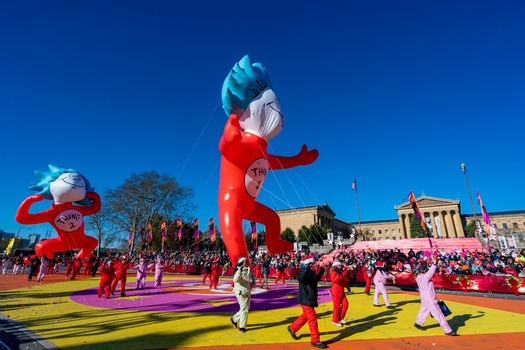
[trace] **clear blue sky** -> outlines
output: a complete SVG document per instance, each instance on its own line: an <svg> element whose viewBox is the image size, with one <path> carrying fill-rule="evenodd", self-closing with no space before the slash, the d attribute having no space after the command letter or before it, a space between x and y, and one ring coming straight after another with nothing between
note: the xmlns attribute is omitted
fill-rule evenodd
<svg viewBox="0 0 525 350"><path fill-rule="evenodd" d="M126 1L4 1L0 3L0 127L1 171L0 228L8 232L45 233L51 226L28 227L15 223L14 216L21 201L35 192L27 190L37 170L46 170L49 163L82 172L99 192L118 186L133 173L153 170L171 175L195 190L196 216L203 220L216 216L220 157L218 145L227 117L221 107L220 92L224 78L234 64L246 54L267 68L283 109L286 123L282 133L270 141L270 153L287 156L297 154L303 142L321 153L313 165L270 173L258 201L277 209L328 203L340 220L357 221L356 199L350 183L357 178L361 221L396 218L394 206L406 202L408 193L460 200L463 214L472 212L461 164L465 161L473 198L479 190L489 212L525 209L524 163L525 97L525 3L521 1L455 1L441 2L409 1Z"/></svg>

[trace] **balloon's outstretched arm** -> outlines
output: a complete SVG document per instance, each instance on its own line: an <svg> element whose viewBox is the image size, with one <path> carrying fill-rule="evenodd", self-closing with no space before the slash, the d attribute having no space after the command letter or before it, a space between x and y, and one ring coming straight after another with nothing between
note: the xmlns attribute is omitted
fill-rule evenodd
<svg viewBox="0 0 525 350"><path fill-rule="evenodd" d="M295 167L302 165L307 165L312 163L319 157L319 153L316 149L308 150L306 145L303 145L299 154L289 157L278 156L272 155L268 155L268 159L271 170L275 170L284 169Z"/></svg>
<svg viewBox="0 0 525 350"><path fill-rule="evenodd" d="M23 224L37 224L42 223L48 221L45 220L46 216L42 216L45 212L34 214L30 214L29 211L30 208L33 203L41 201L45 199L44 195L38 194L29 197L24 200L19 207L17 211L15 219L18 223Z"/></svg>

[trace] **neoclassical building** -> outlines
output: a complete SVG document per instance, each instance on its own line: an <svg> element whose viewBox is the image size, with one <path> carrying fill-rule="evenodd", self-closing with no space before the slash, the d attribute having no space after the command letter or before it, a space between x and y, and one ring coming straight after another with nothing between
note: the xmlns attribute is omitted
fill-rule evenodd
<svg viewBox="0 0 525 350"><path fill-rule="evenodd" d="M410 221L415 214L409 201L393 208L397 211L397 219L392 219L357 222L346 222L335 218L336 214L327 204L277 211L281 221L282 230L289 228L293 230L296 235L301 227L315 225L330 228L335 235L340 234L345 237L350 236L354 229L370 233L370 240L398 240L410 238ZM421 213L430 229L433 237L450 238L458 238L465 237L465 226L476 219L481 221L482 217L478 212L474 215L461 215L460 201L431 197L424 195L416 199ZM508 230L525 231L525 210L514 210L516 211L495 212L490 214L492 224L501 230Z"/></svg>
<svg viewBox="0 0 525 350"><path fill-rule="evenodd" d="M293 230L296 236L302 226L310 227L312 225L316 225L320 227L329 227L335 234L339 234L345 236L349 236L352 231L352 225L344 221L335 218L336 214L327 204L323 205L319 205L299 208L280 210L277 211L281 221L281 229L283 230L289 228Z"/></svg>
<svg viewBox="0 0 525 350"><path fill-rule="evenodd" d="M456 238L465 237L464 226L462 222L460 211L460 201L429 197L422 196L416 200L421 214L425 218L426 226L430 229L432 237L447 238ZM399 226L398 233L400 233L400 239L406 238L410 238L410 223L415 213L410 202L395 207L399 218L398 222Z"/></svg>

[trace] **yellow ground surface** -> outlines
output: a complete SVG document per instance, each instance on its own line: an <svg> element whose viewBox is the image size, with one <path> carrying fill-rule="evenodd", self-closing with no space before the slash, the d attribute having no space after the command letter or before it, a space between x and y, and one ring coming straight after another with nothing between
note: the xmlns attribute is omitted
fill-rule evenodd
<svg viewBox="0 0 525 350"><path fill-rule="evenodd" d="M281 344L303 342L309 345L308 326L303 327L297 334L301 339L293 341L285 329L301 312L299 307L250 312L247 334L239 334L228 321L231 314L125 311L85 306L71 301L69 297L72 292L97 286L100 278L90 278L77 281L39 285L11 290L0 291L0 309L2 314L20 323L62 349L148 349L244 345L249 344L273 344L277 347ZM419 308L419 299L416 293L389 292L390 299L396 310L372 307L372 296L365 295L362 288L352 288L352 293L347 295L350 306L346 319L349 323L343 329L331 325L331 303L321 304L317 309L320 334L323 341L332 343L347 340L388 339L443 335L442 330L430 316L425 325L429 329L424 332L412 328ZM476 334L519 333L522 337L525 327L525 314L499 310L466 302L446 301L454 313L446 319L461 335ZM165 281L179 278L175 276L166 276Z"/></svg>

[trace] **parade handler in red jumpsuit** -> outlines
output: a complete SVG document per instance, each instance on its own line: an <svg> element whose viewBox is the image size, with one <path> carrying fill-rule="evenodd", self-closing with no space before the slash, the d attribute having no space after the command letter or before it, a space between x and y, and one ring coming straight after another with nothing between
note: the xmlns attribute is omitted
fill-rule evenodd
<svg viewBox="0 0 525 350"><path fill-rule="evenodd" d="M116 288L118 283L120 282L120 297L125 297L126 296L125 292L126 284L127 270L133 266L132 262L128 262L126 254L121 259L121 261L116 263L115 267L117 271L111 287L112 292L114 292Z"/></svg>
<svg viewBox="0 0 525 350"><path fill-rule="evenodd" d="M333 307L332 324L338 327L340 327L347 322L344 320L348 307L348 301L345 294L344 290L347 285L348 280L342 269L342 265L339 260L335 260L332 265L330 276L332 284L330 291L331 295L332 295Z"/></svg>
<svg viewBox="0 0 525 350"><path fill-rule="evenodd" d="M210 290L213 289L217 290L218 288L219 277L221 272L222 272L222 267L219 263L219 258L214 258L211 273L211 278Z"/></svg>
<svg viewBox="0 0 525 350"><path fill-rule="evenodd" d="M109 299L112 290L111 286L115 276L115 269L113 266L113 262L109 259L102 267L100 272L101 278L99 285L99 289L97 294L98 298L101 298L103 293L106 299Z"/></svg>

